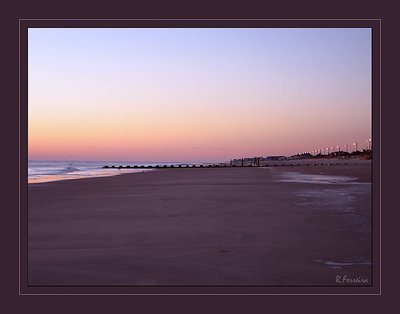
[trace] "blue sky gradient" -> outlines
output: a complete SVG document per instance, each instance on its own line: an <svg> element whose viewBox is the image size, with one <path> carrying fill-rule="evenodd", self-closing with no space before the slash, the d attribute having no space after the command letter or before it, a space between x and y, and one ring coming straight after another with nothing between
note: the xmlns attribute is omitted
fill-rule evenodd
<svg viewBox="0 0 400 314"><path fill-rule="evenodd" d="M365 140L371 137L371 29L42 29L30 28L29 33L29 158L34 159L64 159L72 154L78 159L89 160L178 160L224 160L236 157L262 155L285 155L327 147L360 142L360 147L366 146Z"/></svg>

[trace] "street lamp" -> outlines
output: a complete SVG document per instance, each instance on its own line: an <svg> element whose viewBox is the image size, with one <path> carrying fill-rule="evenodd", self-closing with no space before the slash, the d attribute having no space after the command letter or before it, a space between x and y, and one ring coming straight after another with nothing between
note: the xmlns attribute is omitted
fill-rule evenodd
<svg viewBox="0 0 400 314"><path fill-rule="evenodd" d="M371 148L371 139L369 139L366 141L368 144L368 150L372 149Z"/></svg>
<svg viewBox="0 0 400 314"><path fill-rule="evenodd" d="M353 144L355 147L355 152L359 151L358 150L358 144L359 143L355 142Z"/></svg>

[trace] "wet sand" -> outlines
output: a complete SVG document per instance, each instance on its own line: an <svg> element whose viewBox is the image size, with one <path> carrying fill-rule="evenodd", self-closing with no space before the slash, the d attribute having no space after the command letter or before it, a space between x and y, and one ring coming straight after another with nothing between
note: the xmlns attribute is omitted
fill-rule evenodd
<svg viewBox="0 0 400 314"><path fill-rule="evenodd" d="M370 228L371 208L370 162L363 162L356 165L244 168L163 169L144 173L124 174L119 176L51 182L29 185L28 214L28 284L33 285L288 285L341 285L350 283L336 283L337 276L371 280ZM325 180L318 175L350 176L355 180Z"/></svg>

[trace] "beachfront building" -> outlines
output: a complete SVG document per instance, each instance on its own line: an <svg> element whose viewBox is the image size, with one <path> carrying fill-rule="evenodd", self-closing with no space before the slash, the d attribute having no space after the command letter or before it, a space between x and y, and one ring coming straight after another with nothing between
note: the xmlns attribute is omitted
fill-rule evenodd
<svg viewBox="0 0 400 314"><path fill-rule="evenodd" d="M285 156L268 156L262 159L265 161L271 161L284 160L288 158Z"/></svg>

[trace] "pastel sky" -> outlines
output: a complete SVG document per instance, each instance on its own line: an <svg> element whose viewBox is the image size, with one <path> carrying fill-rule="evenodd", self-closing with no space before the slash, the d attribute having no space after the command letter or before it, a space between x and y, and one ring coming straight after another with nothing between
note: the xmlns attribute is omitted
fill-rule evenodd
<svg viewBox="0 0 400 314"><path fill-rule="evenodd" d="M183 161L223 161L234 158L275 155L289 155L339 145L343 150L345 143L352 151L352 143L358 141L359 148L365 148L367 139L371 137L371 29L238 29L50 29L30 28L29 32L28 61L29 91L28 114L28 146L30 160L70 160Z"/></svg>

